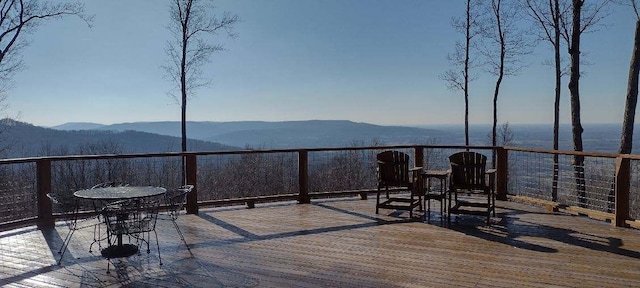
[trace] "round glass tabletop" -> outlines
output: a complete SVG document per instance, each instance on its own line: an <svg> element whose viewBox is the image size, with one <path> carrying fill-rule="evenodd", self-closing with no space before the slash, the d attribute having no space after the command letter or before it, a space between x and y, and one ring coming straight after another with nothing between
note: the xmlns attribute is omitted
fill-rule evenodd
<svg viewBox="0 0 640 288"><path fill-rule="evenodd" d="M145 186L119 186L115 187L109 187L89 189L81 190L74 192L74 196L81 198L88 199L107 200L130 199L150 197L160 195L165 193L166 189L161 187Z"/></svg>

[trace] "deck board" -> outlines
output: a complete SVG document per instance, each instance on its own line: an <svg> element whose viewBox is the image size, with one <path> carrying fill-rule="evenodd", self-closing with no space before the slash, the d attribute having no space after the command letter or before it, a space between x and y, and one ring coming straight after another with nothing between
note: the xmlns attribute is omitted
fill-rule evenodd
<svg viewBox="0 0 640 288"><path fill-rule="evenodd" d="M96 252L88 253L93 231L78 231L71 242L68 253L60 266L56 265L57 250L66 232L64 226L40 230L30 227L0 233L0 286L17 287L228 287L445 287L550 287L640 287L640 230L616 228L607 223L567 214L546 212L545 208L498 201L497 217L492 218L492 226L485 226L485 217L458 216L449 227L441 220L434 202L430 223L417 219L408 219L408 213L385 210L376 215L374 200L343 199L315 200L310 204L281 203L256 205L255 209L236 207L201 209L199 215L181 215L178 221L192 249L193 257L187 251L169 222L159 222L161 253L164 264L160 267L156 250L120 260L111 260L115 267L111 274L106 274L107 261Z"/></svg>

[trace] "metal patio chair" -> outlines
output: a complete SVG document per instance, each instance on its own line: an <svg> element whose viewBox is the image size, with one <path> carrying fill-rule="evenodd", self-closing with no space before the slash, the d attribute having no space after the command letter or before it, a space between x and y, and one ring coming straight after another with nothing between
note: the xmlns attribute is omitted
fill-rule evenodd
<svg viewBox="0 0 640 288"><path fill-rule="evenodd" d="M181 211L183 210L187 195L191 192L194 186L192 185L184 185L172 190L167 191L165 194L165 203L167 207L167 214L163 214L163 220L169 220L171 221L179 236L189 251L190 252L190 247L187 243L176 221Z"/></svg>

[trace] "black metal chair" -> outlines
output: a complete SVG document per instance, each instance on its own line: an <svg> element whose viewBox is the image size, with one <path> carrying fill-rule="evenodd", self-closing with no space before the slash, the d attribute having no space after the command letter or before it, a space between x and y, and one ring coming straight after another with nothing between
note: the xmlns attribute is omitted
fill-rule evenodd
<svg viewBox="0 0 640 288"><path fill-rule="evenodd" d="M165 192L165 203L167 207L167 214L162 215L167 217L173 224L180 238L190 252L190 248L185 239L183 234L180 229L176 221L181 211L183 210L187 195L191 192L194 186L192 185L185 185L179 187L176 189ZM162 219L167 219L163 217Z"/></svg>
<svg viewBox="0 0 640 288"><path fill-rule="evenodd" d="M51 200L54 210L63 220L69 231L68 231L58 252L61 256L56 263L60 265L72 237L77 230L88 228L94 228L94 242L99 241L100 236L96 234L97 228L101 223L99 219L95 215L90 213L93 208L93 206L88 205L88 203L81 201L73 196L71 192L65 194L52 192L47 194L47 197ZM91 245L89 250L91 253Z"/></svg>
<svg viewBox="0 0 640 288"><path fill-rule="evenodd" d="M105 219L102 219L103 212L103 208L109 205L113 205L122 204L120 201L109 203L105 201L98 201L94 200L92 204L95 211L100 224L96 225L94 227L94 237L93 241L90 246L89 251L91 254L93 245L97 243L98 245L98 249L101 250L102 248L101 241L107 240L108 235L102 233L101 229L102 225L99 225L105 223ZM114 181L109 181L107 182L102 182L95 185L90 188L92 189L123 186L129 186L125 183L118 183Z"/></svg>
<svg viewBox="0 0 640 288"><path fill-rule="evenodd" d="M123 236L128 236L130 244L134 238L137 248L137 253L140 254L140 248L142 243L146 243L146 250L149 255L150 251L151 234L153 231L157 248L160 265L162 265L160 250L156 228L160 201L156 199L148 199L144 198L115 204L109 204L104 208L103 213L108 233L108 240L111 247L126 246L130 246L131 244L123 245ZM128 252L121 255L117 255L112 258L131 256ZM111 272L108 261L107 273ZM109 262L111 257L106 256Z"/></svg>
<svg viewBox="0 0 640 288"><path fill-rule="evenodd" d="M130 226L126 227L126 233L133 236L138 239L139 247L142 242L146 243L147 248L146 250L148 255L150 252L150 236L152 231L154 235L160 263L162 266L162 262L156 228L160 203L160 200L150 199L142 199L138 204L138 212L134 217L134 221L132 221Z"/></svg>

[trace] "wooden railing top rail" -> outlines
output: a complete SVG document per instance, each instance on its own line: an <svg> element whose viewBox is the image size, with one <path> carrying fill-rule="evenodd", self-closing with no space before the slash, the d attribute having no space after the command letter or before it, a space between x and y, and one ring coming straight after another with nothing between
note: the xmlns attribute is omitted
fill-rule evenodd
<svg viewBox="0 0 640 288"><path fill-rule="evenodd" d="M627 158L631 158L640 159L640 155L634 155L613 153L599 152L580 151L560 150L546 149L532 148L528 148L509 146L505 146L504 149L510 151L516 151L536 153L565 155L582 156L594 157L615 158L620 157Z"/></svg>
<svg viewBox="0 0 640 288"><path fill-rule="evenodd" d="M213 155L228 155L251 154L278 153L291 153L300 151L315 152L340 151L372 150L383 149L404 149L421 148L444 149L495 149L491 146L471 146L449 145L392 145L390 146L375 146L353 147L320 148L278 149L256 150L234 150L212 151L176 152L150 153L118 154L84 155L48 156L40 157L33 157L6 159L0 159L0 165L5 164L14 164L35 162L40 160L59 161L95 160L114 159L141 158L166 157L176 157L192 155L202 156Z"/></svg>
<svg viewBox="0 0 640 288"><path fill-rule="evenodd" d="M59 161L89 160L110 159L144 158L163 157L177 157L191 155L203 156L210 155L228 155L251 154L278 153L291 153L300 151L315 152L340 151L374 150L377 149L410 149L414 148L445 149L471 149L490 150L496 148L492 146L474 146L452 145L391 145L389 146L340 147L328 148L271 149L263 150L245 150L213 151L179 152L145 153L123 154L80 155L51 156L4 159L0 159L0 165L7 164L32 163L40 160ZM635 160L640 160L640 155L636 154L623 154L600 152L578 151L545 149L539 148L529 148L510 146L505 146L504 149L510 151L516 151L536 153L585 156L594 157L616 158L619 157Z"/></svg>
<svg viewBox="0 0 640 288"><path fill-rule="evenodd" d="M640 155L619 154L611 153L565 151L557 150L511 147L446 145L391 145L385 146L313 148L252 150L207 151L123 154L89 155L75 155L6 159L0 160L0 165L26 163L34 163L37 177L36 182L38 202L38 217L36 221L41 224L52 224L54 219L50 202L45 200L47 192L51 190L52 162L61 161L70 161L148 158L177 157L186 157L185 173L187 182L197 186L197 163L196 158L200 156L217 155L221 156L228 155L266 154L273 153L291 153L298 156L298 189L297 194L278 195L253 198L227 199L215 202L220 203L244 201L249 206L253 206L256 201L268 201L276 199L292 199L297 197L299 203L309 203L314 192L309 191L309 165L308 156L309 152L327 152L402 149L414 150L415 163L422 163L424 159L425 149L490 150L496 151L498 174L496 178L496 188L498 199L506 200L508 179L508 152L516 151L551 154L576 155L616 159L616 183L618 183L614 202L616 206L615 225L623 226L629 218L628 208L618 205L623 202L628 202L624 197L628 197L629 188L621 184L628 184L629 180L629 159L640 160ZM198 208L197 188L187 201L187 213L197 213ZM334 191L323 191L322 197L329 195L341 195L342 192ZM366 192L359 191L361 198L366 199Z"/></svg>

